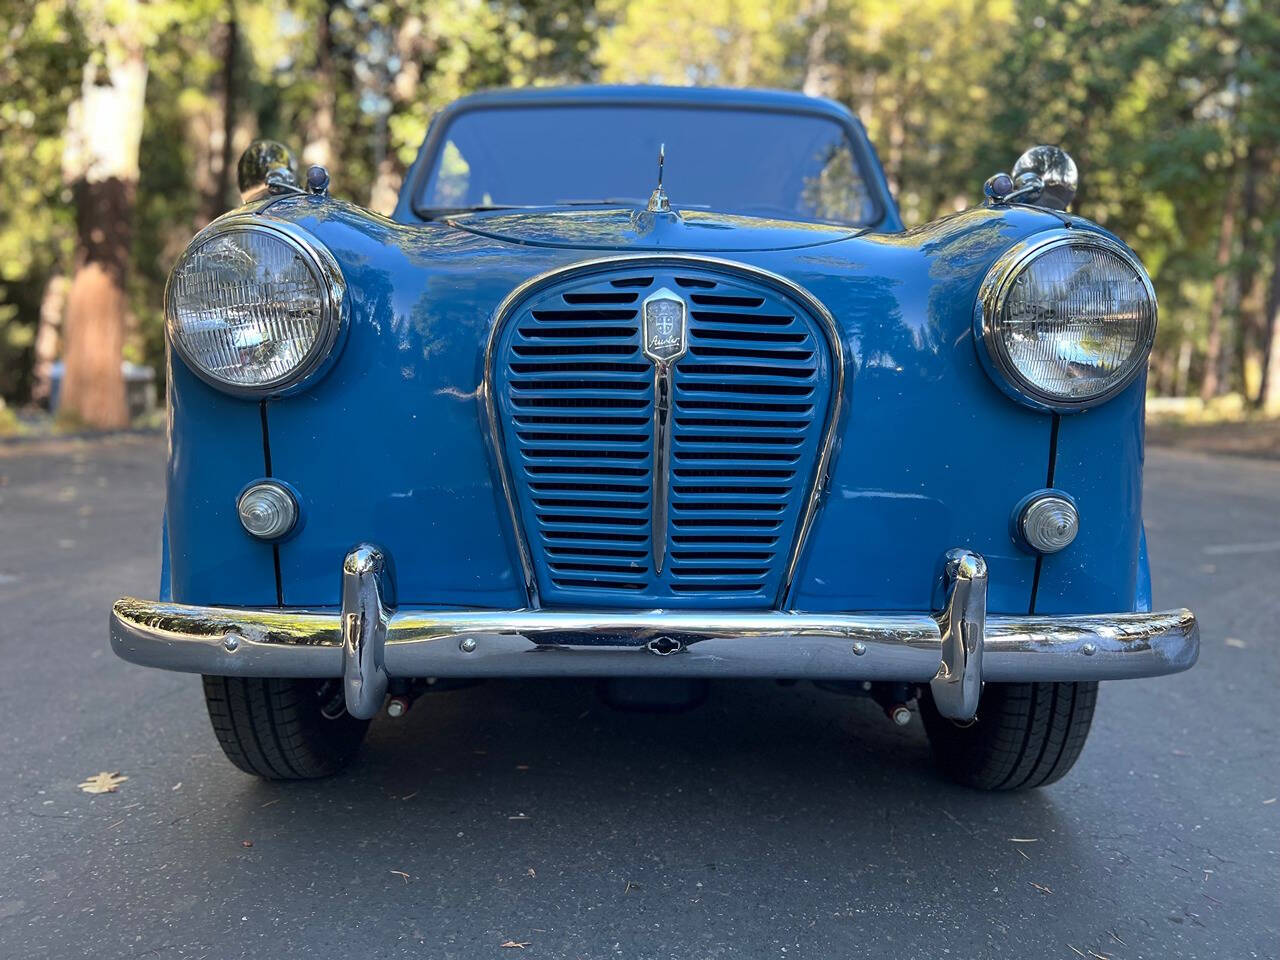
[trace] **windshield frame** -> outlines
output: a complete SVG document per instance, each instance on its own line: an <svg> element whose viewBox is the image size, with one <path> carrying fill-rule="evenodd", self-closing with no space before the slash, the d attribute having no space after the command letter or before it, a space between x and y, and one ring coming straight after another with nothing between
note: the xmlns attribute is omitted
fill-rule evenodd
<svg viewBox="0 0 1280 960"><path fill-rule="evenodd" d="M426 206L423 201L428 180L443 153L449 129L457 118L477 111L605 106L663 108L675 111L709 110L764 114L778 114L819 118L836 125L843 133L873 208L873 215L861 224L824 220L795 214L792 221L844 226L864 232L875 232L886 228L891 203L878 162L862 128L843 110L826 108L817 100L812 108L797 104L757 102L735 102L731 99L718 100L711 98L681 100L668 97L603 95L599 97L541 95L533 97L526 91L507 96L489 95L475 99L458 101L443 109L432 121L408 183L410 211L421 221L426 222L466 213L455 208ZM549 203L537 205L538 210L556 210L569 205ZM680 210L679 198L673 198L673 209ZM521 206L505 208L518 213ZM639 185L637 190L649 188L645 185ZM601 206L619 206L602 202Z"/></svg>

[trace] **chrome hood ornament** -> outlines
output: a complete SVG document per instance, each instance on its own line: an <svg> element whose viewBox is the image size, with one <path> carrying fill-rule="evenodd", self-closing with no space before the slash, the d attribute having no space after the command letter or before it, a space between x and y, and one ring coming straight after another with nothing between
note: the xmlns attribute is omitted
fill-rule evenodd
<svg viewBox="0 0 1280 960"><path fill-rule="evenodd" d="M665 160L665 143L660 145L658 161L658 182L648 201L647 211L651 213L671 213L670 203L663 186L663 172Z"/></svg>
<svg viewBox="0 0 1280 960"><path fill-rule="evenodd" d="M669 288L663 287L645 299L642 304L642 333L644 354L654 362L654 411L653 452L654 474L651 521L654 571L661 575L665 561L670 491L671 427L674 363L687 352L688 307L685 301Z"/></svg>

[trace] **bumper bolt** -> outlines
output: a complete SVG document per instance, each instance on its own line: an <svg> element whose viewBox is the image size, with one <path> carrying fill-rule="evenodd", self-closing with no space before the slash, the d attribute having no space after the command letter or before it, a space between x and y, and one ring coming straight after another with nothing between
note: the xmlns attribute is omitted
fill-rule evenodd
<svg viewBox="0 0 1280 960"><path fill-rule="evenodd" d="M857 656L861 656L865 654L867 650L866 644L862 641L855 641L852 646L853 653Z"/></svg>
<svg viewBox="0 0 1280 960"><path fill-rule="evenodd" d="M403 716L408 710L408 701L400 697L393 697L388 702L386 708L387 715L392 718L398 718Z"/></svg>
<svg viewBox="0 0 1280 960"><path fill-rule="evenodd" d="M240 636L234 633L229 633L224 637L222 645L227 652L234 652L239 648L241 641Z"/></svg>
<svg viewBox="0 0 1280 960"><path fill-rule="evenodd" d="M893 707L888 711L891 720L897 726L905 726L911 721L911 712L907 706L900 704Z"/></svg>
<svg viewBox="0 0 1280 960"><path fill-rule="evenodd" d="M477 643L475 639L470 637L466 637L460 643L460 650L465 653L471 653L475 651L477 647Z"/></svg>
<svg viewBox="0 0 1280 960"><path fill-rule="evenodd" d="M1097 647L1095 643L1091 642L1087 642L1081 646L1081 652L1086 656L1093 656L1097 651Z"/></svg>

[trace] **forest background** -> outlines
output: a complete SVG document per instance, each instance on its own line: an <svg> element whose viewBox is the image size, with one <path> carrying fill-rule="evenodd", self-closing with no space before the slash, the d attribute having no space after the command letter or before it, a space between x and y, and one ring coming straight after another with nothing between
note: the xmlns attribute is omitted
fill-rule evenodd
<svg viewBox="0 0 1280 960"><path fill-rule="evenodd" d="M334 193L387 213L433 113L459 95L489 87L607 82L777 87L830 97L851 107L870 131L908 226L977 203L983 180L1034 143L1058 143L1074 156L1082 175L1074 210L1116 232L1138 251L1153 276L1162 309L1148 387L1154 396L1192 397L1200 409L1280 412L1280 4L1266 0L352 0L0 0L0 433L23 428L15 413L48 405L55 361L63 360L62 425L115 427L127 424L120 358L163 371L162 291L169 267L196 229L238 203L234 171L239 154L255 136L271 136L331 170Z"/></svg>

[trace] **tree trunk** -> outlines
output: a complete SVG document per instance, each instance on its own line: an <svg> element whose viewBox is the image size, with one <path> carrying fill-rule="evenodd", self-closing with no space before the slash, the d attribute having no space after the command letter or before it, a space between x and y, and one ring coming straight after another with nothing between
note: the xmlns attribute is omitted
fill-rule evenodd
<svg viewBox="0 0 1280 960"><path fill-rule="evenodd" d="M394 75L388 73L385 80L390 115L396 115L421 96L422 64L438 52L438 38L427 29L427 22L420 16L411 13L406 15L395 31L394 48L398 67ZM390 143L386 116L379 119L378 136L379 151L375 151L375 178L370 191L369 209L379 213L390 214L396 204L403 177L403 170L394 145Z"/></svg>
<svg viewBox="0 0 1280 960"><path fill-rule="evenodd" d="M390 215L394 209L397 202L402 181L402 173L391 154L387 154L378 161L375 178L370 190L369 210L385 215Z"/></svg>
<svg viewBox="0 0 1280 960"><path fill-rule="evenodd" d="M1178 397L1186 397L1189 391L1190 371L1193 351L1192 340L1184 334L1179 347L1175 378L1172 395Z"/></svg>
<svg viewBox="0 0 1280 960"><path fill-rule="evenodd" d="M304 165L319 164L333 170L335 152L336 98L336 82L332 25L332 16L336 0L322 0L322 11L316 27L316 58L314 70L318 93L308 125L306 141L302 154Z"/></svg>
<svg viewBox="0 0 1280 960"><path fill-rule="evenodd" d="M65 345L65 371L59 410L89 427L112 428L128 426L128 413L121 367L127 315L126 278L129 257L147 72L142 50L131 35L131 23L123 22L104 27L99 41L106 54L105 65L86 64L80 100L70 107L64 168L72 184L76 207L77 239L74 274L68 299Z"/></svg>
<svg viewBox="0 0 1280 960"><path fill-rule="evenodd" d="M1267 327L1262 360L1263 364L1257 405L1269 413L1280 413L1280 242L1275 243L1269 294L1267 300Z"/></svg>
<svg viewBox="0 0 1280 960"><path fill-rule="evenodd" d="M34 375L30 399L35 404L47 406L51 400L53 367L60 355L64 319L67 305L68 279L63 273L57 272L49 277L42 297L34 346Z"/></svg>
<svg viewBox="0 0 1280 960"><path fill-rule="evenodd" d="M213 200L209 211L214 218L225 211L232 202L232 173L236 160L234 152L237 115L237 106L239 73L239 28L235 1L228 2L227 20L223 27L222 49L220 54L223 67L220 79L221 122L220 141L220 161L217 171Z"/></svg>
<svg viewBox="0 0 1280 960"><path fill-rule="evenodd" d="M207 108L191 112L188 121L188 137L193 152L192 181L200 199L192 229L198 229L239 203L235 174L237 158L245 145L240 114L237 108L240 91L240 38L236 0L226 0L222 19L215 19L210 23L208 45L222 67L211 80Z"/></svg>
<svg viewBox="0 0 1280 960"><path fill-rule="evenodd" d="M1228 185L1220 227L1209 315L1204 374L1200 394L1203 401L1207 402L1223 391L1222 368L1224 339L1223 322L1230 278L1228 270L1230 263L1235 236L1238 196L1233 179Z"/></svg>
<svg viewBox="0 0 1280 960"><path fill-rule="evenodd" d="M1251 359L1257 356L1265 306L1261 289L1258 246L1263 234L1255 222L1259 214L1259 180L1265 169L1265 153L1251 143L1246 153L1240 217L1240 251L1236 268L1235 287L1237 302L1237 321L1232 342L1233 350L1229 357L1224 355L1223 369L1228 372L1228 363L1233 363L1238 372L1241 391L1247 400L1252 397L1253 377L1258 367ZM1224 383L1231 379L1224 371Z"/></svg>
<svg viewBox="0 0 1280 960"><path fill-rule="evenodd" d="M805 49L803 92L809 96L829 97L834 94L833 75L834 71L829 55L828 47L831 31L831 24L828 18L829 0L811 0L803 16L808 32Z"/></svg>

